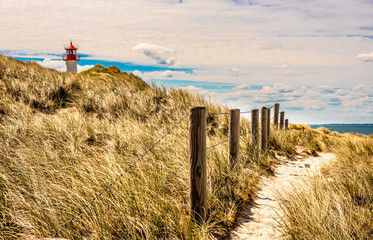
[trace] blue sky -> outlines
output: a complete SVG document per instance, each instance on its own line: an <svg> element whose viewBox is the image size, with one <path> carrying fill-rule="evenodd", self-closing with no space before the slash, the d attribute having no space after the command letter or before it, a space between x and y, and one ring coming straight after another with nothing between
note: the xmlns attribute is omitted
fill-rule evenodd
<svg viewBox="0 0 373 240"><path fill-rule="evenodd" d="M116 65L122 70L132 72L147 81L155 81L169 86L185 88L202 94L217 102L226 104L233 108L250 109L280 101L282 109L286 111L290 122L317 123L360 123L373 122L373 0L310 0L306 1L288 0L231 0L183 0L141 0L133 1L111 0L50 1L34 0L1 0L0 5L0 30L2 34L0 42L0 51L8 56L37 61L42 65L64 71L64 62L59 59L70 39L78 44L82 59L79 63L79 70L87 69L98 63L105 66Z"/></svg>

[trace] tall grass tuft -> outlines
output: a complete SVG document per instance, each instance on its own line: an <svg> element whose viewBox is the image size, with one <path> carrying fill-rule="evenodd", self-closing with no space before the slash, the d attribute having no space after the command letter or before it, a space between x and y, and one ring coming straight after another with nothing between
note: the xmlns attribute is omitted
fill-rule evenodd
<svg viewBox="0 0 373 240"><path fill-rule="evenodd" d="M336 155L336 160L331 166L326 168L322 176L314 176L302 185L283 195L281 201L281 206L285 213L282 225L283 232L287 239L373 239L373 142L371 138L353 135L345 135L333 146L333 151ZM325 134L331 134L324 130Z"/></svg>

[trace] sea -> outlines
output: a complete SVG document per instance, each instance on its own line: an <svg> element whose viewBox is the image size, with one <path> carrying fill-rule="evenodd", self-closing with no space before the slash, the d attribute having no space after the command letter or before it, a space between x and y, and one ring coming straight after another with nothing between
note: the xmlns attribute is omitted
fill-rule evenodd
<svg viewBox="0 0 373 240"><path fill-rule="evenodd" d="M359 133L365 135L372 135L373 133L373 124L310 124L309 126L314 129L321 128L319 127L324 127L332 131L335 131L341 133Z"/></svg>

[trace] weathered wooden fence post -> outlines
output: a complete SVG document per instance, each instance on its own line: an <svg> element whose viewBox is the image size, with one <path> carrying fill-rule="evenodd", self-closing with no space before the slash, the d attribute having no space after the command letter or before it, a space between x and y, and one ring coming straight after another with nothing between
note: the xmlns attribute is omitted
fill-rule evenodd
<svg viewBox="0 0 373 240"><path fill-rule="evenodd" d="M280 129L284 129L284 123L285 113L286 112L282 111L280 113Z"/></svg>
<svg viewBox="0 0 373 240"><path fill-rule="evenodd" d="M270 131L270 124L271 118L270 120L271 113L270 115L271 111L270 108L267 108L267 141L269 141Z"/></svg>
<svg viewBox="0 0 373 240"><path fill-rule="evenodd" d="M229 158L232 169L237 165L239 158L239 150L240 144L239 146L240 140L240 110L238 109L231 109L230 111L229 124Z"/></svg>
<svg viewBox="0 0 373 240"><path fill-rule="evenodd" d="M205 107L194 107L190 109L189 137L189 148L190 180L190 196L191 218L196 221L201 223L206 219L207 211L207 198L206 165L206 121L207 113Z"/></svg>
<svg viewBox="0 0 373 240"><path fill-rule="evenodd" d="M288 125L288 119L285 119L285 130L289 130Z"/></svg>
<svg viewBox="0 0 373 240"><path fill-rule="evenodd" d="M279 111L280 105L279 103L275 103L274 106L274 115L273 122L276 128L278 128L279 118Z"/></svg>
<svg viewBox="0 0 373 240"><path fill-rule="evenodd" d="M268 114L267 116L268 110L267 112L267 107L262 107L261 112L261 147L263 151L267 151L268 141L267 135L268 137L267 130L267 122Z"/></svg>
<svg viewBox="0 0 373 240"><path fill-rule="evenodd" d="M259 110L257 109L252 109L251 112L251 130L252 142L255 147L258 147L259 145Z"/></svg>

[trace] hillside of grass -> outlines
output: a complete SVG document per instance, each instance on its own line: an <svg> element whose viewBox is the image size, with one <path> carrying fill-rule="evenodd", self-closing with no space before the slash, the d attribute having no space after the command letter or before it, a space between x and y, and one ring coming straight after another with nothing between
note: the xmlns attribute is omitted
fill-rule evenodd
<svg viewBox="0 0 373 240"><path fill-rule="evenodd" d="M277 154L294 155L296 145L307 146L312 155L322 150L328 151L333 147L331 143L340 136L313 130L303 125L290 125L291 131L272 130L270 138L270 152L262 155L250 140L250 122L246 119L241 120L241 152L238 170L231 170L228 160L228 148L226 142L207 151L208 201L209 208L207 221L199 225L189 219L189 168L186 160L188 153L188 113L191 106L206 106L208 112L228 112L227 106L215 104L199 96L183 90L150 85L134 75L122 72L115 66L105 68L99 65L79 74L66 73L44 68L34 62L23 62L0 55L0 239L22 239L52 237L58 231L57 237L72 239L119 239L123 236L128 239L222 239L235 223L239 208L256 195L259 176L272 174ZM211 146L226 140L228 136L228 115L209 115L207 119L207 145ZM148 152L149 147L156 143L175 123L184 118L179 125L156 146ZM110 187L84 209L85 205L107 186ZM134 162L137 162L129 171L122 175ZM69 222L83 208L83 213Z"/></svg>
<svg viewBox="0 0 373 240"><path fill-rule="evenodd" d="M365 136L354 134L337 134L324 129L323 133L324 137L329 137L334 134L340 136L334 143L330 150L336 157L336 161L331 163L323 169L322 175L309 177L302 185L295 187L281 196L281 207L285 213L282 225L282 230L286 239L305 239L309 240L314 239L331 240L335 239L352 240L368 240L373 239L373 135L369 136Z"/></svg>

